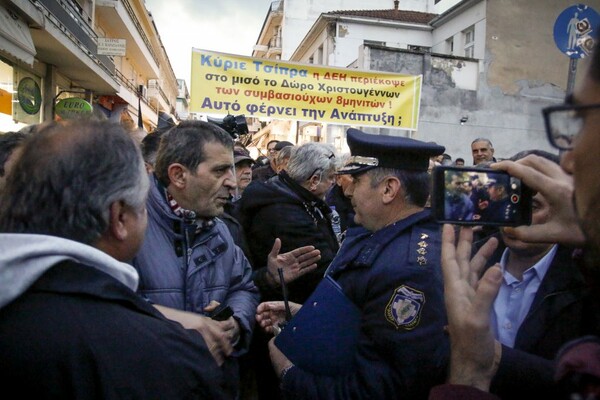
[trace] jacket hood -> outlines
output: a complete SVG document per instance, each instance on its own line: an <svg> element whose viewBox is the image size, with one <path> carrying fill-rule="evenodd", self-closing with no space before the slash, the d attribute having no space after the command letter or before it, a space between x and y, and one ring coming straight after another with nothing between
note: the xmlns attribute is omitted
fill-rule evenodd
<svg viewBox="0 0 600 400"><path fill-rule="evenodd" d="M58 263L67 260L71 260L84 265L95 268L111 276L134 291L137 289L139 277L135 269L128 264L118 261L109 255L93 247L67 239L52 236L33 234L0 234L0 309L20 296L45 272Z"/></svg>

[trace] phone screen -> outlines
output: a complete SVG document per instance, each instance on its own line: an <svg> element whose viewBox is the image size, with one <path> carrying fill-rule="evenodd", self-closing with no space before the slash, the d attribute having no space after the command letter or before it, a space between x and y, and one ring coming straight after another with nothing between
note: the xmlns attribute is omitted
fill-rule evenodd
<svg viewBox="0 0 600 400"><path fill-rule="evenodd" d="M499 225L512 226L530 224L531 220L531 192L520 180L501 171L461 167L442 167L433 169L433 191L432 200L435 217L439 222L474 225Z"/></svg>

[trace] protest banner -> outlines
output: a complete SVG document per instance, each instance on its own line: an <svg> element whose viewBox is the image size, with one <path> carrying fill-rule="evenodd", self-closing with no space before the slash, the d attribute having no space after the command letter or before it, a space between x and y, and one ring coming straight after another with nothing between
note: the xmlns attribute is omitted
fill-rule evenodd
<svg viewBox="0 0 600 400"><path fill-rule="evenodd" d="M248 116L330 123L345 125L389 127L410 130L417 130L422 79L422 75L414 76L353 69L337 68L264 59L193 49L192 54L191 97L190 111L195 113L216 114L244 114Z"/></svg>

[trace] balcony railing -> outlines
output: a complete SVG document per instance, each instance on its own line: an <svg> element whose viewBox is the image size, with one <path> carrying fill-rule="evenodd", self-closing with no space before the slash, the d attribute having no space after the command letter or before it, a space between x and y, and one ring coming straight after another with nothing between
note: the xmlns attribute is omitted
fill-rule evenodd
<svg viewBox="0 0 600 400"><path fill-rule="evenodd" d="M157 94L160 95L169 108L171 107L171 103L168 98L159 84L157 80L149 80L148 84L149 96L152 96L157 97Z"/></svg>
<svg viewBox="0 0 600 400"><path fill-rule="evenodd" d="M101 55L97 55L97 40L98 36L86 21L89 17L78 10L70 2L63 0L37 0L43 6L50 21L86 53L90 57L108 73L113 76L115 69L114 62L109 56Z"/></svg>
<svg viewBox="0 0 600 400"><path fill-rule="evenodd" d="M146 104L151 108L153 108L147 97L147 96L140 95L138 91L138 86L131 81L133 80L131 80L126 77L118 70L115 71L115 76L119 84L126 87L137 96L140 96L142 101Z"/></svg>
<svg viewBox="0 0 600 400"><path fill-rule="evenodd" d="M125 8L137 30L139 34L144 42L156 64L160 67L160 63L158 58L148 37L144 32L143 28L136 15L131 5L128 0L121 0Z"/></svg>

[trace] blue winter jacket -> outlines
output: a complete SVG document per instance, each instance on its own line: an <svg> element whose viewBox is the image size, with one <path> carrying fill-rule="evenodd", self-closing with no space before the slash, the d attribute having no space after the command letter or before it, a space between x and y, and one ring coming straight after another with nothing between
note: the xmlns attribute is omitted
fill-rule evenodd
<svg viewBox="0 0 600 400"><path fill-rule="evenodd" d="M255 314L259 299L258 291L252 280L252 268L242 251L234 242L225 224L217 218L211 226L196 233L196 226L186 222L173 213L165 198L162 187L153 175L147 203L148 215L148 225L144 242L133 263L140 276L139 292L151 302L176 309L204 314L203 309L213 300L229 305L233 310L242 330L241 340L236 347L236 356L244 353L248 348L255 319Z"/></svg>

